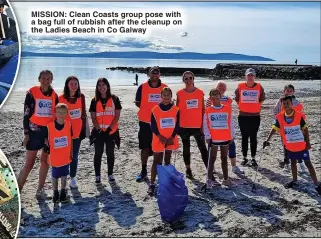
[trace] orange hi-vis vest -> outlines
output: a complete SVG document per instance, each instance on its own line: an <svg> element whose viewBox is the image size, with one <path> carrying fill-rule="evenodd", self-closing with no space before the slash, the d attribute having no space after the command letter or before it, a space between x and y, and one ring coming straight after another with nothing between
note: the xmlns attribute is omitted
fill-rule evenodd
<svg viewBox="0 0 321 239"><path fill-rule="evenodd" d="M106 131L112 122L115 116L115 106L112 97L110 97L107 102L105 107L104 109L102 103L100 100L96 102L96 119L102 131ZM112 131L109 133L110 135L116 132L118 128L118 121L116 125L113 129L112 127Z"/></svg>
<svg viewBox="0 0 321 239"><path fill-rule="evenodd" d="M220 102L223 105L231 106L233 101L229 96L225 96L225 95L221 97ZM206 102L205 107L206 108L211 106L212 104L211 98L209 97Z"/></svg>
<svg viewBox="0 0 321 239"><path fill-rule="evenodd" d="M71 146L72 142L71 131L71 124L69 121L65 121L64 126L62 130L57 130L55 127L55 122L51 122L47 125L48 131L48 138L50 149L50 154L48 158L48 163L53 167L60 167L66 165L68 165L71 161L70 157L71 155Z"/></svg>
<svg viewBox="0 0 321 239"><path fill-rule="evenodd" d="M299 101L298 104L294 105L293 103L292 108L296 111L297 111L301 113L305 121L306 119L306 115L302 112L303 110L303 106ZM281 104L281 112L285 112L284 106Z"/></svg>
<svg viewBox="0 0 321 239"><path fill-rule="evenodd" d="M34 112L30 119L30 122L37 125L44 126L48 126L46 125L54 120L54 118L56 96L56 95L53 89L50 97L44 95L41 91L39 86L34 86L36 87L33 87L29 90L34 98L35 102L35 107Z"/></svg>
<svg viewBox="0 0 321 239"><path fill-rule="evenodd" d="M190 93L186 92L183 88L177 92L177 97L179 104L178 106L180 111L180 127L185 128L201 128L203 118L202 109L204 97L204 95L203 91L197 88L194 92Z"/></svg>
<svg viewBox="0 0 321 239"><path fill-rule="evenodd" d="M166 111L161 110L161 109L158 105L153 108L152 113L154 115L160 135L164 136L166 139L170 138L174 131L177 120L177 113L179 110L178 106L173 105L173 106L170 110ZM153 133L152 144L152 148L153 152L163 152L165 148L165 145L163 145L157 136ZM178 137L177 134L174 138L174 144L172 145L166 146L166 150L174 150L178 149L179 145L178 144Z"/></svg>
<svg viewBox="0 0 321 239"><path fill-rule="evenodd" d="M82 117L81 119L82 113L82 104L81 97L77 98L76 102L73 104L69 102L68 101L62 94L60 97L59 95L58 101L61 103L65 103L68 107L68 114L66 118L66 120L71 122L72 126L73 135L73 139L79 138L82 128Z"/></svg>
<svg viewBox="0 0 321 239"><path fill-rule="evenodd" d="M300 123L303 116L301 112L295 111L294 114L292 123L288 124L285 120L284 117L284 112L279 113L276 117L279 123L280 127L280 134L282 138L284 145L286 149L292 152L299 152L305 150L306 146L306 142L305 142L303 133L301 127Z"/></svg>
<svg viewBox="0 0 321 239"><path fill-rule="evenodd" d="M260 96L261 92L261 85L257 82L255 86L256 87L250 88L245 84L247 83L240 83L238 87L239 91L239 97L240 95L239 102L239 110L243 112L250 113L259 113L261 109L261 104L259 101Z"/></svg>
<svg viewBox="0 0 321 239"><path fill-rule="evenodd" d="M231 122L232 110L230 106L224 105L221 109L217 109L212 107L208 107L206 110L207 122L208 128L210 132L211 138L213 142L222 142L232 140L232 127Z"/></svg>
<svg viewBox="0 0 321 239"><path fill-rule="evenodd" d="M143 122L150 123L151 117L151 112L153 108L161 102L161 90L168 85L161 83L161 86L157 88L153 88L149 86L148 82L142 84L142 90L141 97L140 108L138 112L138 119Z"/></svg>

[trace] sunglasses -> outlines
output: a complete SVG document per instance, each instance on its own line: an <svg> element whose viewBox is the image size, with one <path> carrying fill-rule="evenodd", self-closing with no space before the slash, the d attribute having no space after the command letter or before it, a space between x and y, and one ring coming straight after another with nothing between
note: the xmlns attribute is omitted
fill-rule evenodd
<svg viewBox="0 0 321 239"><path fill-rule="evenodd" d="M153 75L158 75L159 73L159 71L154 71L150 73Z"/></svg>
<svg viewBox="0 0 321 239"><path fill-rule="evenodd" d="M193 77L188 77L184 78L184 81L191 80L193 80Z"/></svg>

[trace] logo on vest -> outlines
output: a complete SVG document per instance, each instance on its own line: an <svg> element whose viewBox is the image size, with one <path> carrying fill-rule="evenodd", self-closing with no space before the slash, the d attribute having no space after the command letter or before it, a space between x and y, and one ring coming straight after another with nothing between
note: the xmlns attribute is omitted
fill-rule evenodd
<svg viewBox="0 0 321 239"><path fill-rule="evenodd" d="M187 100L186 102L187 106L187 110L188 109L198 108L198 99L190 99L192 100Z"/></svg>
<svg viewBox="0 0 321 239"><path fill-rule="evenodd" d="M67 147L68 145L68 140L67 136L61 136L63 137L54 138L54 148L60 148Z"/></svg>
<svg viewBox="0 0 321 239"><path fill-rule="evenodd" d="M52 115L52 108L51 110L52 104L52 100L42 99L37 99L36 102L36 106L37 106L35 111L35 115L39 117L51 117Z"/></svg>
<svg viewBox="0 0 321 239"><path fill-rule="evenodd" d="M259 92L256 90L242 90L241 95L242 95L241 97L241 101L245 103L258 103L258 96Z"/></svg>
<svg viewBox="0 0 321 239"><path fill-rule="evenodd" d="M304 142L304 137L299 125L297 126L285 126L284 128L284 132L287 144L288 143L293 143Z"/></svg>
<svg viewBox="0 0 321 239"><path fill-rule="evenodd" d="M149 94L148 102L152 102L159 103L161 102L161 95L159 94Z"/></svg>
<svg viewBox="0 0 321 239"><path fill-rule="evenodd" d="M71 119L76 119L81 118L81 110L79 109L72 109L74 110L70 110L69 113Z"/></svg>
<svg viewBox="0 0 321 239"><path fill-rule="evenodd" d="M173 118L162 118L161 120L160 118L160 123L161 129L172 128L176 127L175 126L175 119Z"/></svg>
<svg viewBox="0 0 321 239"><path fill-rule="evenodd" d="M213 113L209 114L209 118L211 123L211 129L228 129L228 113L224 112L219 112L221 113Z"/></svg>

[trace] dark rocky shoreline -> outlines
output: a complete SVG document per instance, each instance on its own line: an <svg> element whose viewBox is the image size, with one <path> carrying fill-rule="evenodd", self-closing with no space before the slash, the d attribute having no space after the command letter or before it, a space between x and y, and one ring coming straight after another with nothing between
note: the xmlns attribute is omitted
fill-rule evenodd
<svg viewBox="0 0 321 239"><path fill-rule="evenodd" d="M213 78L213 79L222 78L242 78L247 68L254 68L257 74L257 78L264 79L276 79L299 80L321 80L321 66L305 65L293 65L271 64L240 64L236 63L232 64L223 63L219 63L213 69L209 68L190 68L160 67L161 74L165 76L181 76L184 72L188 70L193 72L195 76ZM114 70L118 70L131 72L136 73L147 73L150 67L111 67L105 69Z"/></svg>

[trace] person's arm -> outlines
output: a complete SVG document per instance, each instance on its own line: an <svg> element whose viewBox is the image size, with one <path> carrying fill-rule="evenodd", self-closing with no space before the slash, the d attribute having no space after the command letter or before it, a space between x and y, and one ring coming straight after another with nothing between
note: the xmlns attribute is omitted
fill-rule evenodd
<svg viewBox="0 0 321 239"><path fill-rule="evenodd" d="M70 159L73 160L73 140L71 140L71 146L70 155ZM71 139L73 135L73 133L72 126L70 127L71 129Z"/></svg>
<svg viewBox="0 0 321 239"><path fill-rule="evenodd" d="M91 102L90 108L89 111L91 115L92 122L94 126L94 127L99 133L101 130L99 124L96 118L96 100L93 98Z"/></svg>
<svg viewBox="0 0 321 239"><path fill-rule="evenodd" d="M176 96L176 106L179 107L179 97L177 93Z"/></svg>
<svg viewBox="0 0 321 239"><path fill-rule="evenodd" d="M204 95L203 93L202 102L202 118L204 116L205 112L205 104L204 99ZM203 122L202 120L201 128L199 129L201 129L201 133L203 133Z"/></svg>
<svg viewBox="0 0 321 239"><path fill-rule="evenodd" d="M205 103L206 108L211 106L211 99L209 97L206 101L206 105Z"/></svg>
<svg viewBox="0 0 321 239"><path fill-rule="evenodd" d="M235 138L235 125L233 120L232 109L232 107L230 113L231 113L230 122L231 126L232 140L236 139Z"/></svg>
<svg viewBox="0 0 321 239"><path fill-rule="evenodd" d="M238 105L239 103L240 98L239 95L239 89L238 87L235 91L235 98L234 98L237 103Z"/></svg>
<svg viewBox="0 0 321 239"><path fill-rule="evenodd" d="M309 133L307 124L305 120L304 121L304 117L303 114L300 122L300 125L302 132L303 130L304 140L306 143L306 149L309 150L311 148L310 141Z"/></svg>
<svg viewBox="0 0 321 239"><path fill-rule="evenodd" d="M24 104L24 112L23 123L24 133L24 137L22 145L25 146L26 146L30 139L29 137L30 127L29 129L30 119L34 112L35 106L35 101L31 93L29 92L27 92Z"/></svg>
<svg viewBox="0 0 321 239"><path fill-rule="evenodd" d="M150 122L151 131L157 136L161 135L160 134L157 126L156 120L153 113L151 115L151 124Z"/></svg>
<svg viewBox="0 0 321 239"><path fill-rule="evenodd" d="M139 109L140 107L142 95L142 85L140 85L137 90L135 100L135 104Z"/></svg>
<svg viewBox="0 0 321 239"><path fill-rule="evenodd" d="M207 120L207 118L208 116L206 112L203 117L203 132L206 140L210 140L211 139L211 135L208 127Z"/></svg>
<svg viewBox="0 0 321 239"><path fill-rule="evenodd" d="M114 127L115 129L115 127L119 120L122 107L120 101L118 97L114 96L112 96L112 99L114 103L115 107L115 115L110 125L107 130L107 131L111 132Z"/></svg>
<svg viewBox="0 0 321 239"><path fill-rule="evenodd" d="M277 119L275 119L270 132L268 137L266 141L264 141L263 145L263 149L267 146L269 146L269 142L272 136L278 131L279 131L280 127L279 123Z"/></svg>
<svg viewBox="0 0 321 239"><path fill-rule="evenodd" d="M176 117L176 122L174 130L171 136L173 138L179 133L180 129L180 111L178 111Z"/></svg>
<svg viewBox="0 0 321 239"><path fill-rule="evenodd" d="M45 153L49 154L50 152L50 147L48 137L48 128L46 127L44 131L44 133L45 141L43 149L44 153Z"/></svg>
<svg viewBox="0 0 321 239"><path fill-rule="evenodd" d="M266 99L265 94L264 88L260 85L261 88L259 102L261 103Z"/></svg>
<svg viewBox="0 0 321 239"><path fill-rule="evenodd" d="M273 109L274 118L277 117L275 116L281 112L281 100L279 99Z"/></svg>

